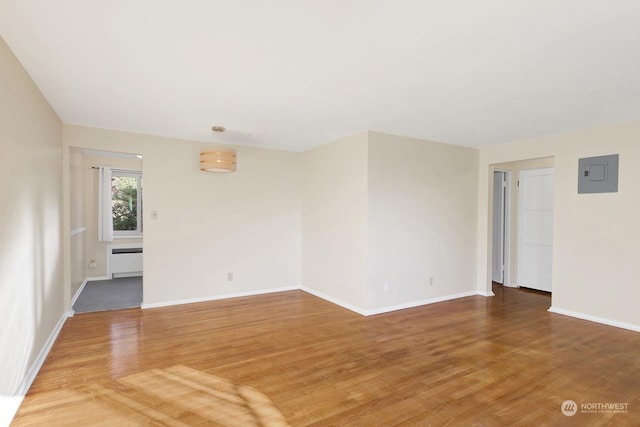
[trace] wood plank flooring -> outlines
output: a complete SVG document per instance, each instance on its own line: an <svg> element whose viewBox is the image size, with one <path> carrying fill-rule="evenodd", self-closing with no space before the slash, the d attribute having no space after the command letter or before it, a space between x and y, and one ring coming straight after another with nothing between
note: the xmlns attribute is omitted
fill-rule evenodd
<svg viewBox="0 0 640 427"><path fill-rule="evenodd" d="M551 302L547 294L494 286L495 298L470 297L366 318L300 291L296 291L147 310L134 309L82 314L68 320L17 415L13 425L113 426L128 425L351 426L419 425L430 426L640 426L640 334L546 312ZM626 413L583 413L581 403L627 403ZM577 413L569 418L561 413L561 404L568 399L577 402Z"/></svg>

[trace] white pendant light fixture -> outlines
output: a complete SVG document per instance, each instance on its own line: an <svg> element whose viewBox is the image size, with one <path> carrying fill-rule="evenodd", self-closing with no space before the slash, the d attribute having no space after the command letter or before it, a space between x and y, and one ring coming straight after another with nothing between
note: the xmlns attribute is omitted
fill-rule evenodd
<svg viewBox="0 0 640 427"><path fill-rule="evenodd" d="M221 173L236 172L236 153L235 149L217 146L215 147L206 147L200 150L200 170L207 172ZM212 131L219 134L225 131L225 128L221 126L213 126Z"/></svg>

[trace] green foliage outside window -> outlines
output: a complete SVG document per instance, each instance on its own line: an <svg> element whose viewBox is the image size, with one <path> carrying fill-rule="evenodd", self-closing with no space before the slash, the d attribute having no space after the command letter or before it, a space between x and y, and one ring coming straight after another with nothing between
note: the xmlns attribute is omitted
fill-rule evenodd
<svg viewBox="0 0 640 427"><path fill-rule="evenodd" d="M112 198L113 220L114 231L136 231L138 226L137 219L137 203L138 199L137 190L137 178L124 176L116 177L114 176L112 180Z"/></svg>

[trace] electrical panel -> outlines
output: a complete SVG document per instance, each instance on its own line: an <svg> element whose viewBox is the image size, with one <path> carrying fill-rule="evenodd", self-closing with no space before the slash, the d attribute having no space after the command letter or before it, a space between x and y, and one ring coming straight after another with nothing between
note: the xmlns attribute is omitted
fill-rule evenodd
<svg viewBox="0 0 640 427"><path fill-rule="evenodd" d="M578 194L590 193L603 193L618 192L618 182L619 154L586 158L579 159Z"/></svg>

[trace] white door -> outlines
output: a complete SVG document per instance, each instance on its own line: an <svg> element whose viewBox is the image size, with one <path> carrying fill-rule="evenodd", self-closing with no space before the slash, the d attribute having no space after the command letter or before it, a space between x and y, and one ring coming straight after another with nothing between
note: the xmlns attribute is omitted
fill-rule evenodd
<svg viewBox="0 0 640 427"><path fill-rule="evenodd" d="M551 292L553 236L554 188L554 168L526 170L521 171L519 177L518 241L517 283L521 286Z"/></svg>
<svg viewBox="0 0 640 427"><path fill-rule="evenodd" d="M492 281L502 284L504 283L504 275L505 245L504 246L505 204L506 172L495 171L493 179L493 226L492 249Z"/></svg>

